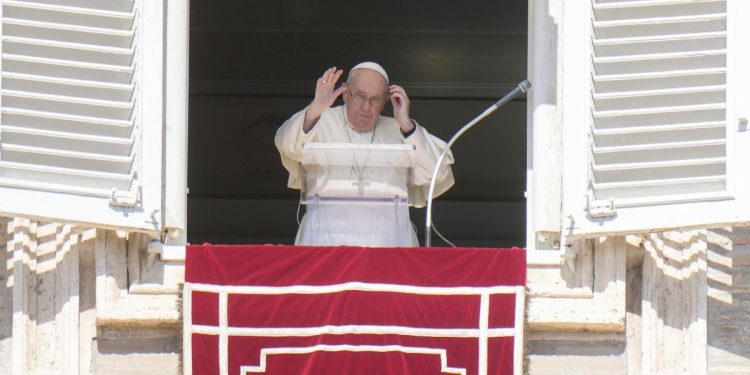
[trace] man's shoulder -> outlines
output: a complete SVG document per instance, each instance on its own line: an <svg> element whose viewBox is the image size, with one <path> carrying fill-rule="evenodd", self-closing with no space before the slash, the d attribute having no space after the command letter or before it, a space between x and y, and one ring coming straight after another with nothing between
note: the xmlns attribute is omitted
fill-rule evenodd
<svg viewBox="0 0 750 375"><path fill-rule="evenodd" d="M331 124L331 123L340 125L345 123L345 119L343 111L343 106L337 106L335 107L330 107L325 109L321 115L320 121L324 123Z"/></svg>
<svg viewBox="0 0 750 375"><path fill-rule="evenodd" d="M340 106L335 106L326 108L323 113L327 114L328 115L339 117L343 117L344 106L342 105L338 105Z"/></svg>
<svg viewBox="0 0 750 375"><path fill-rule="evenodd" d="M379 119L378 127L385 127L389 128L400 129L400 127L398 123L395 119L395 118L389 116L381 115Z"/></svg>

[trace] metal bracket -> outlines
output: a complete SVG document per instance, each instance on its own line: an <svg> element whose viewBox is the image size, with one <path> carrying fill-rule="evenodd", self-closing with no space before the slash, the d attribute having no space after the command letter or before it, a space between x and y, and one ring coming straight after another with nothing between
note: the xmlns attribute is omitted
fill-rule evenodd
<svg viewBox="0 0 750 375"><path fill-rule="evenodd" d="M593 194L589 192L586 197L587 201L587 205L586 209L589 217L594 218L601 218L612 217L617 215L614 199L612 197L608 200L596 200L592 198Z"/></svg>
<svg viewBox="0 0 750 375"><path fill-rule="evenodd" d="M112 192L110 199L110 205L114 206L123 207L127 207L131 208L136 206L138 202L138 191L120 191L113 187Z"/></svg>
<svg viewBox="0 0 750 375"><path fill-rule="evenodd" d="M153 266L154 261L157 254L162 262L184 262L186 247L185 245L166 245L156 239L147 245L148 260L147 262L149 269Z"/></svg>

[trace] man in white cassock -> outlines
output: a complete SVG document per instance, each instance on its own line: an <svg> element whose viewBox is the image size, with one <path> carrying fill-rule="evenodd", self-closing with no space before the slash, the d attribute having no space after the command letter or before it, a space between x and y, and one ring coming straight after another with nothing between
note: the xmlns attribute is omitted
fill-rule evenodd
<svg viewBox="0 0 750 375"><path fill-rule="evenodd" d="M311 104L288 119L276 132L275 143L281 155L282 164L289 172L288 187L300 190L302 184L301 165L303 144L310 142L372 144L407 144L415 146L415 161L412 181L408 189L409 204L418 207L425 206L430 181L439 156L446 147L446 143L432 135L423 127L410 117L410 101L403 87L390 83L386 72L379 64L372 62L363 62L350 69L346 82L335 87L343 71L334 67L327 69L317 81L314 98ZM416 234L412 224L407 220L410 243L394 244L387 232L393 228L376 212L351 208L330 212L330 220L338 226L336 232L329 237L316 235L315 244L307 240L306 232L312 230L307 214L303 219L297 234L295 244L308 245L418 246ZM449 152L437 177L433 196L438 196L449 189L454 182L450 166L454 160ZM392 105L394 117L380 115L389 100ZM332 107L339 96L343 97L344 105Z"/></svg>

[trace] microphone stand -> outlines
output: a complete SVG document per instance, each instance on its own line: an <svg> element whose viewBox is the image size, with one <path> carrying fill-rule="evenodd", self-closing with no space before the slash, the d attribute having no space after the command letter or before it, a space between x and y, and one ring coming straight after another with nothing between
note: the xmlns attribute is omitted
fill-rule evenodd
<svg viewBox="0 0 750 375"><path fill-rule="evenodd" d="M482 113L464 126L452 137L438 159L431 178L427 198L426 220L425 227L425 247L431 247L431 241L432 223L431 216L432 204L434 189L438 172L443 162L445 157L451 146L463 133L472 127L481 120L520 94L528 91L532 84L528 80L524 80L515 88L488 108Z"/></svg>

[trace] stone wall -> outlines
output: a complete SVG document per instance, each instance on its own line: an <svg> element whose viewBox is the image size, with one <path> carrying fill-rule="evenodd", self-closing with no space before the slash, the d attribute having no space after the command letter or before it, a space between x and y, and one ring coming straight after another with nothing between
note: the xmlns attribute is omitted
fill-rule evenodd
<svg viewBox="0 0 750 375"><path fill-rule="evenodd" d="M93 300L82 293L79 287L81 279L81 252L87 247L93 247L92 231L77 231L70 226L34 222L20 219L10 220L5 219L2 227L3 245L1 259L5 260L3 270L2 300L0 311L0 328L2 343L0 347L0 372L10 374L43 373L74 373L90 371L91 347L91 338L80 337L92 331L79 329L94 323L89 312L94 310Z"/></svg>
<svg viewBox="0 0 750 375"><path fill-rule="evenodd" d="M580 241L576 243L577 255L562 266L530 266L528 276L528 292L526 350L526 374L626 374L628 355L625 330L626 310L626 278L629 274L627 266L628 249L634 247L620 238L604 238L596 241Z"/></svg>
<svg viewBox="0 0 750 375"><path fill-rule="evenodd" d="M750 228L728 228L708 231L708 300L707 305L708 327L708 366L710 374L727 374L750 373Z"/></svg>
<svg viewBox="0 0 750 375"><path fill-rule="evenodd" d="M750 228L726 228L612 237L576 242L576 256L561 266L529 266L525 370L529 374L583 373L588 374L717 374L750 373ZM96 373L163 374L181 374L181 322L178 281L182 278L182 264L165 263L148 253L149 238L144 235L14 219L0 219L0 322L0 374L48 373L53 374Z"/></svg>
<svg viewBox="0 0 750 375"><path fill-rule="evenodd" d="M0 218L0 340L0 373L5 374L108 374L175 374L180 373L181 333L177 289L165 282L166 266L157 260L149 267L143 235L82 228L69 225ZM145 280L160 284L154 287Z"/></svg>
<svg viewBox="0 0 750 375"><path fill-rule="evenodd" d="M609 238L576 243L576 257L567 267L529 267L529 299L527 315L529 329L526 338L527 373L534 374L583 373L590 374L721 374L750 373L750 267L750 228L724 228L721 229L681 231ZM578 303L570 302L574 296Z"/></svg>
<svg viewBox="0 0 750 375"><path fill-rule="evenodd" d="M12 277L13 272L12 261L12 252L9 251L7 246L12 236L8 234L8 223L10 219L0 217L0 373L11 374L12 356L13 300Z"/></svg>

